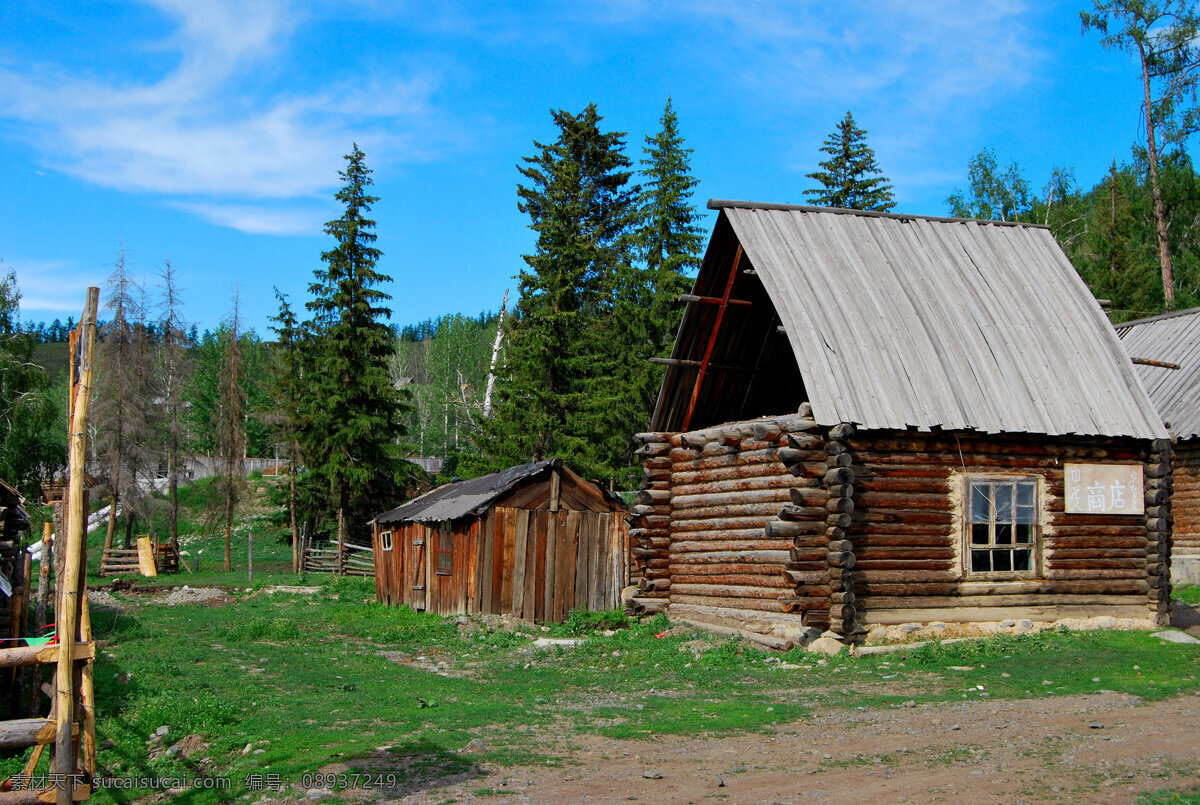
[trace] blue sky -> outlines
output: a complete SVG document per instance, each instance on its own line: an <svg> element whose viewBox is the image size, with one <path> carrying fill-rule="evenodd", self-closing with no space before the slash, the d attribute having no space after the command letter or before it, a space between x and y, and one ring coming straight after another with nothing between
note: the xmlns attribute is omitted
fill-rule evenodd
<svg viewBox="0 0 1200 805"><path fill-rule="evenodd" d="M321 224L339 213L333 198L343 157L357 141L375 172L381 269L392 276L393 321L402 324L448 313L496 309L534 240L516 205L517 163L555 135L549 109L577 111L595 101L609 129L624 131L634 160L671 96L692 154L699 207L710 197L801 203L822 142L845 111L852 110L895 188L899 212L946 214L945 197L965 183L967 159L984 147L994 147L1002 164L1016 159L1034 188L1043 186L1053 166L1073 167L1083 188L1097 183L1112 160L1125 161L1139 132L1139 76L1129 55L1101 50L1096 34L1081 35L1077 12L1089 2L869 0L858 2L485 2L378 0L148 0L141 2L6 0L0 9L0 266L16 270L26 319L78 316L87 284L103 284L120 249L153 298L162 260L169 258L182 280L186 319L211 328L227 313L236 283L245 320L264 334L276 285L301 305L326 240Z"/></svg>

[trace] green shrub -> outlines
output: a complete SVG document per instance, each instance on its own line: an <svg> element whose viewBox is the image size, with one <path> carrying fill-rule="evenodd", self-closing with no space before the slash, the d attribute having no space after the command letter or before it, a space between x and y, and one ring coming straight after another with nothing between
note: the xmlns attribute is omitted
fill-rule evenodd
<svg viewBox="0 0 1200 805"><path fill-rule="evenodd" d="M570 611L566 620L559 631L563 631L572 636L578 636L597 631L625 629L631 625L631 619L618 609L599 612L578 608Z"/></svg>

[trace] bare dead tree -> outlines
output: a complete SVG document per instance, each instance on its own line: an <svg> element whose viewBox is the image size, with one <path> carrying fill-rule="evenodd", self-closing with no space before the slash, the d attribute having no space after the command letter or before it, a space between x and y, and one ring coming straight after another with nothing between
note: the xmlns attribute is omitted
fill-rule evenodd
<svg viewBox="0 0 1200 805"><path fill-rule="evenodd" d="M222 470L219 482L223 508L225 548L224 570L231 570L231 550L233 517L240 499L244 478L243 472L246 443L245 423L246 397L242 376L242 358L240 340L239 293L235 286L232 310L226 322L224 355L220 376L220 398L216 411L219 460Z"/></svg>
<svg viewBox="0 0 1200 805"><path fill-rule="evenodd" d="M164 447L167 469L170 512L169 521L169 534L171 546L178 551L178 530L179 508L178 489L181 443L185 435L183 418L184 406L183 389L188 376L190 363L185 345L185 332L186 322L182 319L180 289L176 272L168 258L159 274L161 293L159 325L161 329L161 338L158 346L159 386L158 400L162 410L160 418L163 424Z"/></svg>
<svg viewBox="0 0 1200 805"><path fill-rule="evenodd" d="M134 516L146 516L146 498L138 477L145 474L150 460L151 422L147 364L147 343L141 287L129 273L123 248L107 283L105 309L111 317L101 330L98 347L98 379L93 402L96 426L96 456L109 475L111 505L105 539L105 549L112 547L118 507L126 514L126 544L130 541Z"/></svg>

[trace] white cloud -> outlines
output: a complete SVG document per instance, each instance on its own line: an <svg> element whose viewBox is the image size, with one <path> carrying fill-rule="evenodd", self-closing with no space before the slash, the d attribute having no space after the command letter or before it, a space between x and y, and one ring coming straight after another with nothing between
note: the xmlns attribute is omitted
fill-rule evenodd
<svg viewBox="0 0 1200 805"><path fill-rule="evenodd" d="M172 206L194 214L212 223L252 234L312 236L321 235L324 222L336 216L337 210L312 208L288 208L277 205L253 205L229 203L199 202L173 202Z"/></svg>
<svg viewBox="0 0 1200 805"><path fill-rule="evenodd" d="M343 155L356 140L376 165L402 159L412 162L429 159L446 140L429 134L442 122L428 100L436 84L429 75L375 80L360 76L354 85L331 82L293 93L268 89L270 82L257 80L257 71L270 74L294 27L303 19L282 0L235 1L147 0L177 25L175 32L155 46L173 66L157 78L134 81L65 73L52 64L0 63L0 114L19 123L24 137L42 154L43 165L97 184L125 191L209 198L189 207L210 220L251 226L247 231L292 232L297 224L295 213L280 213L273 222L250 214L246 199L290 199L323 196L335 185ZM241 215L228 212L243 204Z"/></svg>
<svg viewBox="0 0 1200 805"><path fill-rule="evenodd" d="M77 318L82 310L88 286L103 287L105 277L102 269L92 272L82 271L72 261L53 259L6 258L0 265L0 272L14 271L21 296L20 309L22 318L38 320L49 314L51 318L73 313Z"/></svg>

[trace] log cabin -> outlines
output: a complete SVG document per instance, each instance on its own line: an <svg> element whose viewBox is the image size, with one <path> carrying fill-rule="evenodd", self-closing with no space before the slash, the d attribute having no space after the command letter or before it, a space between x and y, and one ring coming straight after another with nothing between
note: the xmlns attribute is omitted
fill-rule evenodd
<svg viewBox="0 0 1200 805"><path fill-rule="evenodd" d="M1039 621L1112 616L1162 624L1168 618L1171 474L1169 437L1110 324L1047 228L1030 225L728 201L709 201L718 217L669 359L649 432L637 435L644 472L630 531L640 580L632 611L667 611L674 618L778 638L804 639L818 629L849 642L876 626L901 623Z"/></svg>
<svg viewBox="0 0 1200 805"><path fill-rule="evenodd" d="M559 458L519 466L471 480L444 485L371 520L377 600L440 614L509 614L530 622L560 623L574 609L607 610L619 607L621 591L628 582L630 549L625 507L616 496L571 471Z"/></svg>
<svg viewBox="0 0 1200 805"><path fill-rule="evenodd" d="M1172 496L1173 523L1171 572L1173 583L1200 584L1200 307L1124 323L1117 328L1123 344L1133 360L1136 372L1172 436L1174 489Z"/></svg>

